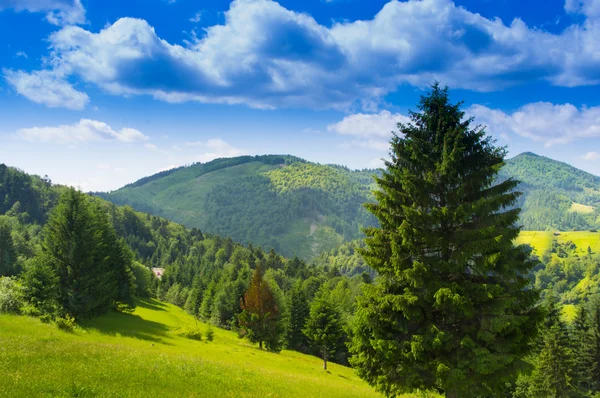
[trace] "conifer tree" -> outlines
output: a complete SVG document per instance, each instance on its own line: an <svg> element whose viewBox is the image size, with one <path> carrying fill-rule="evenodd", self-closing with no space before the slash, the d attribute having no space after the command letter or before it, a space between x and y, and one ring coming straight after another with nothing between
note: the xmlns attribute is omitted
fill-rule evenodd
<svg viewBox="0 0 600 398"><path fill-rule="evenodd" d="M302 332L310 312L308 301L306 294L302 287L301 281L297 281L289 292L288 297L290 311L289 318L289 322L286 333L286 346L290 349L302 352L306 352L308 345L308 341L306 335Z"/></svg>
<svg viewBox="0 0 600 398"><path fill-rule="evenodd" d="M43 293L51 295L59 312L65 312L75 317L88 316L103 312L119 301L132 305L133 276L131 270L131 254L117 238L114 230L108 221L108 216L98 207L91 203L86 195L74 189L68 189L53 211L43 230L44 240L41 251L32 264L25 281L30 283L29 291L38 296ZM52 281L53 286L40 286L46 281ZM36 301L43 302L45 297L35 297Z"/></svg>
<svg viewBox="0 0 600 398"><path fill-rule="evenodd" d="M561 309L555 296L551 294L547 298L545 306L547 316L540 328L539 341L540 350L535 361L535 367L532 373L529 396L533 398L540 398L553 397L560 398L573 396L576 391L573 378L574 372L573 367L574 363L567 327L560 316Z"/></svg>
<svg viewBox="0 0 600 398"><path fill-rule="evenodd" d="M573 354L573 384L577 391L584 393L592 390L592 374L596 365L593 360L593 348L590 343L592 338L590 329L589 314L585 304L580 304L577 308L576 315L571 325L570 348Z"/></svg>
<svg viewBox="0 0 600 398"><path fill-rule="evenodd" d="M379 274L378 283L367 285L358 303L351 362L358 370L360 376L388 396L419 389L437 389L449 397L473 397L489 395L514 376L522 356L527 353L530 341L536 333L539 312L534 306L538 298L527 275L535 263L526 247L512 245L519 232L517 224L520 209L513 207L520 194L516 190L518 182L511 179L500 181L495 179L504 162L505 149L497 147L481 126L474 126L461 109L462 103L451 104L447 89L435 84L429 93L421 98L418 112L410 112L411 124L399 124L399 132L392 135L390 157L382 176L376 179L379 189L375 192L376 202L365 206L377 217L380 226L365 229L367 249L361 250L366 263Z"/></svg>
<svg viewBox="0 0 600 398"><path fill-rule="evenodd" d="M0 276L10 276L16 274L17 272L16 262L17 258L13 240L11 234L11 229L7 222L0 221Z"/></svg>
<svg viewBox="0 0 600 398"><path fill-rule="evenodd" d="M585 345L582 351L586 353L590 364L588 377L591 391L600 392L600 295L596 294L589 300L589 308L587 320L588 322L588 337L586 340Z"/></svg>
<svg viewBox="0 0 600 398"><path fill-rule="evenodd" d="M263 280L263 275L260 265L256 265L250 285L239 304L243 312L239 316L240 335L248 338L251 342L259 344L259 348L263 349L263 342L268 350L279 351L282 329L279 309L274 296L267 282Z"/></svg>
<svg viewBox="0 0 600 398"><path fill-rule="evenodd" d="M310 307L310 313L303 331L308 338L312 346L322 357L324 370L327 370L327 360L341 347L344 334L343 326L340 313L327 294L322 294L314 299Z"/></svg>

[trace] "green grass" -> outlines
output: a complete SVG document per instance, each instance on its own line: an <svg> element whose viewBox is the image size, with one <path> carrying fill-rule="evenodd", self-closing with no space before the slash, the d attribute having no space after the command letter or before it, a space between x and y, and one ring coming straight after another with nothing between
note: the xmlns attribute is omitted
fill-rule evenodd
<svg viewBox="0 0 600 398"><path fill-rule="evenodd" d="M516 241L517 244L529 244L534 248L534 252L539 256L543 255L546 251L550 249L553 239L560 243L572 242L577 246L576 250L578 254L586 254L588 246L591 248L593 253L600 253L600 232L581 231L559 232L555 236L555 233L548 231L522 231Z"/></svg>
<svg viewBox="0 0 600 398"><path fill-rule="evenodd" d="M60 331L54 324L43 324L38 319L22 316L0 315L0 371L2 375L0 397L156 397L160 396L187 397L377 397L375 391L356 376L352 369L329 363L329 371L322 370L322 362L317 358L290 351L283 351L278 354L262 351L237 337L235 333L215 328L214 342L196 341L177 336L182 329L196 327L194 319L175 306L151 300L141 302L132 314L111 313L88 322L71 333ZM207 326L199 322L198 326L203 332Z"/></svg>
<svg viewBox="0 0 600 398"><path fill-rule="evenodd" d="M516 240L515 244L527 244L533 247L535 254L539 256L543 255L546 251L550 249L552 241L553 236L552 232L544 231L522 231L519 236Z"/></svg>
<svg viewBox="0 0 600 398"><path fill-rule="evenodd" d="M569 211L583 214L590 214L594 212L595 208L592 206L577 203L573 203L570 208Z"/></svg>

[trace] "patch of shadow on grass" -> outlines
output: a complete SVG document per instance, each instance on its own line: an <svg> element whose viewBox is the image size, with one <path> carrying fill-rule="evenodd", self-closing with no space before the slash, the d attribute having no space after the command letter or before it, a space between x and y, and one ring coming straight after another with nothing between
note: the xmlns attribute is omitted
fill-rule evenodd
<svg viewBox="0 0 600 398"><path fill-rule="evenodd" d="M97 318L82 325L83 327L96 330L101 333L113 336L117 335L139 339L169 345L164 339L167 335L169 328L164 324L144 319L137 315L125 313L112 313L101 317Z"/></svg>
<svg viewBox="0 0 600 398"><path fill-rule="evenodd" d="M166 305L156 300L152 299L139 299L136 301L136 305L142 308L153 310L162 311L166 311Z"/></svg>

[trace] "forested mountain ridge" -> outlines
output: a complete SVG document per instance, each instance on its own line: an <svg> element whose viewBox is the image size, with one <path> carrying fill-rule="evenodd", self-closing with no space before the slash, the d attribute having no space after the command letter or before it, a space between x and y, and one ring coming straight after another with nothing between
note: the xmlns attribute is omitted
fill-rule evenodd
<svg viewBox="0 0 600 398"><path fill-rule="evenodd" d="M250 242L267 249L271 247L285 256L297 255L307 260L313 259L321 253L333 250L341 244L362 237L362 228L374 224L375 220L361 205L373 200L375 170L354 171L340 166L316 164L288 155L266 155L219 159L203 164L199 163L156 174L109 193L96 193L115 204L128 204L141 211L146 211L204 231L230 237L236 241L246 244ZM581 230L597 228L600 224L600 178L564 163L530 153L524 153L508 160L499 178L513 177L523 182L519 187L524 193L518 204L522 208L521 221L525 230Z"/></svg>
<svg viewBox="0 0 600 398"><path fill-rule="evenodd" d="M353 171L341 166L316 164L288 155L267 155L263 156L245 156L228 159L219 159L203 164L198 163L145 178L111 193L95 193L116 204L128 204L139 210L162 216L183 224L223 236L229 236L236 241L246 244L250 243L268 249L273 248L278 252L289 257L297 255L305 259L310 259L322 252L333 249L345 241L362 237L362 228L374 224L375 220L361 205L372 200L373 178L375 170Z"/></svg>
<svg viewBox="0 0 600 398"><path fill-rule="evenodd" d="M521 182L519 188L524 194L520 199L518 204L522 209L520 220L525 230L579 230L596 229L600 224L600 177L576 168L566 163L557 161L549 158L526 152L509 159L500 174L501 178L513 177Z"/></svg>

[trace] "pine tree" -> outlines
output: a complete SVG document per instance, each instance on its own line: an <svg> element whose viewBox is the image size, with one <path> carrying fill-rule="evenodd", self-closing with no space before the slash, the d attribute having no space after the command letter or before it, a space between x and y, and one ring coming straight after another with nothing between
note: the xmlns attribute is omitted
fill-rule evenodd
<svg viewBox="0 0 600 398"><path fill-rule="evenodd" d="M7 222L0 221L0 276L8 276L15 275L17 272L16 262L17 258L11 233L11 229Z"/></svg>
<svg viewBox="0 0 600 398"><path fill-rule="evenodd" d="M535 263L526 247L512 245L520 230L516 225L520 210L512 207L521 193L515 192L518 182L511 179L497 182L496 177L504 163L505 149L497 147L481 126L471 127L472 119L465 119L461 104L450 103L447 89L435 84L429 94L420 98L419 113L410 112L411 124L399 124L400 134L394 133L391 142L390 159L382 176L375 179L380 189L374 192L377 202L365 206L378 218L380 227L366 228L366 249L361 251L367 264L379 274L378 283L366 286L358 304L351 362L358 370L360 376L388 396L419 389L439 389L448 397L471 397L488 395L514 377L521 358L528 350L530 340L536 334L539 312L534 306L538 298L527 276Z"/></svg>
<svg viewBox="0 0 600 398"><path fill-rule="evenodd" d="M591 347L591 340L589 315L585 304L580 304L577 308L576 315L571 325L570 338L570 348L573 354L573 384L577 390L583 394L592 390L592 375L593 371L596 366L593 359L593 347Z"/></svg>
<svg viewBox="0 0 600 398"><path fill-rule="evenodd" d="M98 207L91 203L86 195L74 189L68 189L53 211L43 230L44 239L41 251L32 263L26 283L30 283L28 290L35 296L35 301L42 302L47 300L39 294L47 294L52 296L52 300L56 302L57 311L66 313L76 317L85 317L103 312L118 302L123 302L132 305L133 276L131 270L131 254L117 238L114 230L108 221L108 216ZM51 281L53 286L40 287L43 282Z"/></svg>
<svg viewBox="0 0 600 398"><path fill-rule="evenodd" d="M553 397L560 398L574 396L575 388L573 381L573 369L574 361L566 325L562 320L560 316L561 309L554 295L550 295L547 299L545 304L547 317L541 325L539 339L540 351L535 361L535 367L531 376L531 384L529 394L532 398L540 398Z"/></svg>
<svg viewBox="0 0 600 398"><path fill-rule="evenodd" d="M310 313L303 332L308 338L312 346L322 357L324 370L327 370L327 360L341 347L344 334L343 325L339 311L331 301L327 294L322 294L313 300L310 307Z"/></svg>
<svg viewBox="0 0 600 398"><path fill-rule="evenodd" d="M308 341L306 335L302 332L310 312L307 296L302 287L301 281L297 281L288 294L288 299L290 311L289 318L289 322L286 333L286 346L290 349L302 352L306 352L308 347Z"/></svg>
<svg viewBox="0 0 600 398"><path fill-rule="evenodd" d="M589 302L589 308L587 320L588 322L588 338L585 346L582 350L589 358L591 365L589 368L589 375L590 389L595 392L600 392L600 295L594 295Z"/></svg>
<svg viewBox="0 0 600 398"><path fill-rule="evenodd" d="M257 265L250 284L240 303L242 312L239 316L238 320L240 328L240 335L248 338L251 342L259 344L259 348L263 349L263 342L268 350L279 351L282 329L279 308L268 284L263 279L261 267Z"/></svg>

